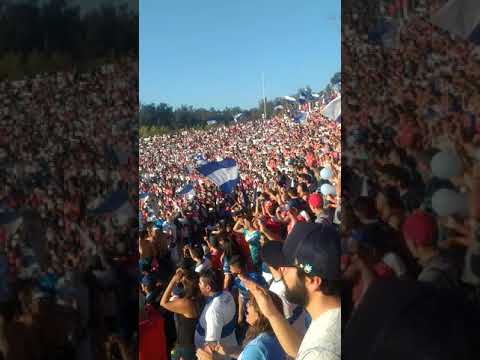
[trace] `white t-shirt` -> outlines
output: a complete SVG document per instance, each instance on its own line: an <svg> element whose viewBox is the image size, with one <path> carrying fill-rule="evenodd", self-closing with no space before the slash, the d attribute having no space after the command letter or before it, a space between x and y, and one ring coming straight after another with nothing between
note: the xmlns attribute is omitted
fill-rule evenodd
<svg viewBox="0 0 480 360"><path fill-rule="evenodd" d="M313 320L307 332L304 337L295 360L341 360L341 307L329 310L318 317L317 319Z"/></svg>
<svg viewBox="0 0 480 360"><path fill-rule="evenodd" d="M203 346L205 342L214 342L219 341L221 345L228 346L239 346L236 339L235 330L233 333L222 339L221 336L222 330L224 326L232 321L236 312L236 306L233 297L230 293L225 291L218 296L207 302L199 319L199 324L205 331L205 336L201 336L197 329L195 332L195 345L197 349Z"/></svg>
<svg viewBox="0 0 480 360"><path fill-rule="evenodd" d="M203 263L201 263L195 267L195 272L199 273L204 270L210 269L211 267L211 263L209 259L208 258L204 258L202 262Z"/></svg>
<svg viewBox="0 0 480 360"><path fill-rule="evenodd" d="M285 318L288 319L292 317L294 311L298 305L292 303L287 300L285 295L286 289L284 282L281 280L277 281L273 280L272 284L270 285L269 290L279 296L282 301L283 305L283 310ZM295 329L299 335L304 336L307 331L306 322L306 318L307 314L305 310L303 310L301 315L294 321L292 325Z"/></svg>

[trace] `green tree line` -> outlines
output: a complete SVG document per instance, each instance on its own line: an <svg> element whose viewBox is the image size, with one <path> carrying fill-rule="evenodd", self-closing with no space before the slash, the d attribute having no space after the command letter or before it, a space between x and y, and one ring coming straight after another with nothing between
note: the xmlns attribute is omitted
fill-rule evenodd
<svg viewBox="0 0 480 360"><path fill-rule="evenodd" d="M66 0L54 0L42 1L34 0L30 1L0 2L0 80L32 76L40 73L66 70L74 67L80 71L86 71L101 62L124 56L138 56L138 14L128 7L127 3L119 5L103 5L86 11Z"/></svg>
<svg viewBox="0 0 480 360"><path fill-rule="evenodd" d="M222 110L213 108L207 109L184 105L175 109L171 106L165 103L153 104L141 104L139 116L141 137L148 137L182 129L190 128L203 129L208 127L208 120L216 120L217 124L227 124L234 121L234 116L238 114L243 114L241 119L244 121L261 118L264 111L264 101L260 98L258 107L250 109L243 109L239 107L227 108ZM341 82L341 73L337 72L332 77L330 81L324 89L317 94L329 96ZM279 105L285 105L286 101L282 96L274 99L266 101L266 112L267 118L271 117L275 111L275 107ZM312 89L307 85L304 89L299 89L293 96L300 96L306 92L312 94Z"/></svg>

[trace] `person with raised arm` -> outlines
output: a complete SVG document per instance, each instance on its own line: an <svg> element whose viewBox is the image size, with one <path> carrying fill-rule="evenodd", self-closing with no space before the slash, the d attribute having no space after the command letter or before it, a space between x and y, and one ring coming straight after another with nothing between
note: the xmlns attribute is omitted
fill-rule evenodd
<svg viewBox="0 0 480 360"><path fill-rule="evenodd" d="M341 289L340 270L340 240L338 232L334 227L320 224L314 224L298 223L287 238L281 252L283 259L280 265L286 288L286 297L288 301L305 307L312 319L311 324L303 339L288 322L283 313L277 310L268 291L249 279L240 275L243 282L257 302L261 311L269 321L275 334L287 355L298 360L336 360L341 358L341 308L340 293Z"/></svg>

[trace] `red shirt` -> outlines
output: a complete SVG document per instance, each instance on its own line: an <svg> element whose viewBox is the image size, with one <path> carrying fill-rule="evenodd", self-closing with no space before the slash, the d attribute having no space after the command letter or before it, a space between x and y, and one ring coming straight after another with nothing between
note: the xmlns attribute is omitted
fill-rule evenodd
<svg viewBox="0 0 480 360"><path fill-rule="evenodd" d="M242 234L235 233L234 236L235 241L236 241L240 248L241 253L244 258L247 259L247 271L252 271L253 269L253 264L251 258L250 252L250 248L247 242Z"/></svg>
<svg viewBox="0 0 480 360"><path fill-rule="evenodd" d="M210 251L210 260L213 268L217 270L222 270L222 263L221 259L222 259L223 252L212 248Z"/></svg>
<svg viewBox="0 0 480 360"><path fill-rule="evenodd" d="M316 162L315 155L311 152L309 152L306 157L306 162L308 167L312 167L316 166Z"/></svg>
<svg viewBox="0 0 480 360"><path fill-rule="evenodd" d="M168 360L167 352L167 348L163 317L155 310L151 310L149 313L149 319L140 323L139 326L139 360Z"/></svg>
<svg viewBox="0 0 480 360"><path fill-rule="evenodd" d="M265 219L265 225L268 229L276 234L280 234L281 232L282 224L273 218L269 216L268 215Z"/></svg>

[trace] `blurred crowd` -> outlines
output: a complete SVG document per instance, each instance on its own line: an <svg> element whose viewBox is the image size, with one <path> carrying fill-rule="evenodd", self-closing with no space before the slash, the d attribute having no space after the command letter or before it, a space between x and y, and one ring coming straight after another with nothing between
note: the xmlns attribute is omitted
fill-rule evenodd
<svg viewBox="0 0 480 360"><path fill-rule="evenodd" d="M340 359L340 324L339 275L334 270L340 268L340 240L338 234L341 204L340 123L321 116L322 105L312 106L307 122L295 123L290 115L298 104L287 106L270 118L215 126L206 130L187 130L154 137L140 139L140 240L140 310L139 359L228 359L283 359L287 358L312 359ZM226 158L235 159L240 180L232 193L225 193L196 170L199 165ZM184 194L178 191L188 184L193 185L193 191ZM322 287L316 282L325 273L325 283ZM325 249L316 249L323 235ZM297 264L289 257L295 254L297 262L306 259L304 264ZM324 260L326 252L330 254L328 262ZM308 289L301 286L310 283Z"/></svg>
<svg viewBox="0 0 480 360"><path fill-rule="evenodd" d="M387 48L370 43L363 29L368 20L345 13L342 62L345 66L343 75L345 134L342 140L342 271L346 289L342 301L344 329L343 343L350 352L345 353L346 358L356 358L360 352L379 359L390 358L473 358L475 316L462 301L477 309L479 277L478 250L479 149L479 64L472 44L442 31L429 23L429 12L413 13L401 29L393 46ZM375 341L383 342L381 346L374 347ZM366 345L367 332L371 337Z"/></svg>
<svg viewBox="0 0 480 360"><path fill-rule="evenodd" d="M0 83L0 217L3 221L0 227L0 302L1 309L0 359L104 359L111 348L115 348L117 359L121 349L135 353L136 315L130 320L128 308L137 304L136 291L137 228L135 219L130 223L119 223L113 215L99 216L90 213L111 192L123 188L137 201L137 155L131 151L137 147L137 93L138 71L136 61L127 58L110 65L106 65L87 73L69 72L42 74L32 78Z"/></svg>

